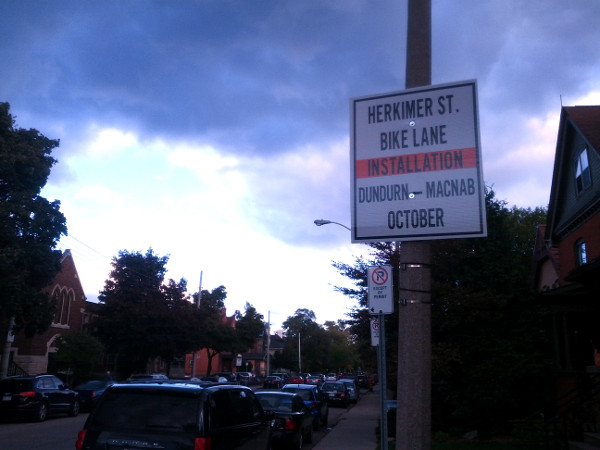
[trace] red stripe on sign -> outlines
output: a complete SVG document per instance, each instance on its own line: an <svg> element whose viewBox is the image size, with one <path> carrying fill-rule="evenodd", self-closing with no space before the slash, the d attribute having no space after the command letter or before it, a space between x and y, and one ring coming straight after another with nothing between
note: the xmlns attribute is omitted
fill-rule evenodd
<svg viewBox="0 0 600 450"><path fill-rule="evenodd" d="M473 168L477 168L477 153L475 148L466 148L462 149L449 150L434 152L401 155L359 160L355 162L355 174L356 178L366 178L397 175L413 174L416 173Z"/></svg>

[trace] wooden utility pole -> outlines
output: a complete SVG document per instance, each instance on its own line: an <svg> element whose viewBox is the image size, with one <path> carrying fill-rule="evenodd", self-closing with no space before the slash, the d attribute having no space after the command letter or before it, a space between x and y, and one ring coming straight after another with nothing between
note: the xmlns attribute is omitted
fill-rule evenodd
<svg viewBox="0 0 600 450"><path fill-rule="evenodd" d="M396 431L396 450L426 450L431 448L431 253L430 241L412 241L401 243L400 257L398 321L398 385ZM406 89L431 85L431 0L408 0L407 54L406 59Z"/></svg>

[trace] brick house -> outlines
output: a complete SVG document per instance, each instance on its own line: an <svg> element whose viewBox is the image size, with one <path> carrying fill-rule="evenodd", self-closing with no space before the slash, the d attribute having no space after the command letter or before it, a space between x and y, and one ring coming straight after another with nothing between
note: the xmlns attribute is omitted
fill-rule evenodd
<svg viewBox="0 0 600 450"><path fill-rule="evenodd" d="M535 251L534 283L541 300L551 313L549 323L553 358L557 376L557 390L559 395L575 387L588 375L600 369L600 155L600 106L562 107L557 140L553 176L546 224L538 228Z"/></svg>
<svg viewBox="0 0 600 450"><path fill-rule="evenodd" d="M10 353L10 360L9 375L16 371L25 372L31 374L37 374L52 371L52 356L56 351L54 344L57 338L62 335L79 333L88 319L86 313L86 298L70 250L65 250L62 255L61 262L61 270L48 287L44 289L50 296L57 308L50 328L44 333L27 338L23 333L17 333L11 346Z"/></svg>

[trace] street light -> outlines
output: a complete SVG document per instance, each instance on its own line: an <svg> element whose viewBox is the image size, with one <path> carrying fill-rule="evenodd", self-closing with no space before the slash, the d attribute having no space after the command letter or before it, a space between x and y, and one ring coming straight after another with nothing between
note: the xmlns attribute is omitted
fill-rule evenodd
<svg viewBox="0 0 600 450"><path fill-rule="evenodd" d="M341 223L323 219L316 219L318 220L314 220L314 222L316 226L320 226L328 224L336 224L342 227L347 229L348 231L352 231L351 230L348 226L341 224Z"/></svg>

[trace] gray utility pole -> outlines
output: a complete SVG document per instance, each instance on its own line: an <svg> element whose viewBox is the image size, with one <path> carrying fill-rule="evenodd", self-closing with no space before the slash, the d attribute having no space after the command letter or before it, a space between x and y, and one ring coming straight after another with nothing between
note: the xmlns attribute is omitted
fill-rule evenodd
<svg viewBox="0 0 600 450"><path fill-rule="evenodd" d="M398 347L398 384L396 434L396 450L427 450L431 448L431 283L431 249L429 241L412 241L402 243L400 253ZM406 70L406 89L431 85L431 0L408 0L408 16Z"/></svg>

